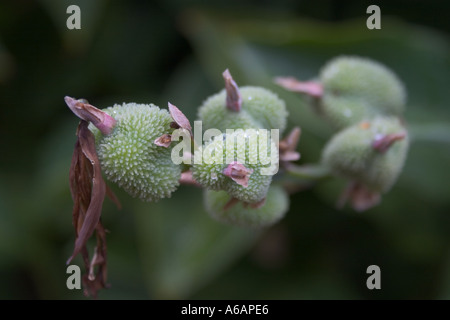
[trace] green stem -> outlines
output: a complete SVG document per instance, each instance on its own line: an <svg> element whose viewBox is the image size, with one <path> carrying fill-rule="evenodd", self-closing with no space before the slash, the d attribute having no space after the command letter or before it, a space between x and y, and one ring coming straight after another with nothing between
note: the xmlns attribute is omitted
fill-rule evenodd
<svg viewBox="0 0 450 320"><path fill-rule="evenodd" d="M292 194L313 187L316 183L325 179L331 176L330 171L325 167L319 164L308 164L299 166L294 164L289 163L284 166L283 174L275 176L277 183L281 184L288 193Z"/></svg>
<svg viewBox="0 0 450 320"><path fill-rule="evenodd" d="M329 169L319 164L309 164L298 166L300 165L290 164L286 168L286 174L291 177L302 180L302 181L315 182L328 178L330 175Z"/></svg>

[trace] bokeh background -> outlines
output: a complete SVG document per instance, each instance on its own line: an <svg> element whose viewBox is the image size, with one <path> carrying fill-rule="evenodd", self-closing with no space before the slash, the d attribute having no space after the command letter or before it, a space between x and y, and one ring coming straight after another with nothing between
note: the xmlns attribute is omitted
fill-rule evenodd
<svg viewBox="0 0 450 320"><path fill-rule="evenodd" d="M74 233L71 223L72 202L69 191L68 174L78 121L64 104L64 95L85 98L100 108L123 102L153 103L165 108L168 101L180 107L192 121L196 118L196 109L204 99L223 87L221 72L228 67L239 85L265 85L285 100L290 112L290 125L301 125L303 133L299 147L302 157L299 163L315 163L332 131L307 106L303 98L273 85L273 76L291 75L301 79L311 79L328 59L341 54L361 55L378 60L393 69L405 83L409 94L406 118L413 140L405 168L397 184L378 207L363 213L356 213L349 209L338 211L334 205L343 182L331 180L291 196L291 208L284 220L269 229L257 232L222 225L210 219L203 209L201 190L183 185L170 199L144 204L113 187L124 207L119 212L108 199L103 210L103 223L108 230L109 278L112 287L99 293L102 299L415 299L448 299L450 294L450 97L449 2L443 1L207 1L160 0L156 1L115 1L18 0L0 2L0 299L84 299L81 291L66 289L66 261L73 247ZM379 4L382 15L382 30L366 29L366 8L371 4ZM369 291L366 287L366 268L372 264L380 265L382 290ZM66 7L71 4L80 5L82 30L66 29ZM79 256L74 262L81 265Z"/></svg>

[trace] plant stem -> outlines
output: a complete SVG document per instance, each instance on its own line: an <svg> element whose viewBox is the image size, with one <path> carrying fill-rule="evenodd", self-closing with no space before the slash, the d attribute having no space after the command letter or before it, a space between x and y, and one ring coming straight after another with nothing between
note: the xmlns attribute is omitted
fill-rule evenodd
<svg viewBox="0 0 450 320"><path fill-rule="evenodd" d="M331 175L329 169L319 164L313 164L301 165L301 166L289 163L285 168L287 175L291 177L305 181L314 182L322 180L327 178Z"/></svg>
<svg viewBox="0 0 450 320"><path fill-rule="evenodd" d="M286 191L290 194L296 193L303 190L310 188L318 182L323 180L331 176L329 170L325 167L319 164L296 165L291 163L284 164L283 174L278 177L275 177L275 180L283 186Z"/></svg>

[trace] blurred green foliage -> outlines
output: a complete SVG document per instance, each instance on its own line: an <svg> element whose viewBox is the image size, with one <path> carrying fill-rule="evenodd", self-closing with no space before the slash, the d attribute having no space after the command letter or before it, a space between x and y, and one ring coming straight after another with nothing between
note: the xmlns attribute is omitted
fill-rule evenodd
<svg viewBox="0 0 450 320"><path fill-rule="evenodd" d="M142 203L112 186L124 205L120 212L109 201L105 202L102 219L108 230L109 280L113 287L100 293L100 298L142 299L186 298L251 299L450 298L450 98L448 91L450 76L449 23L444 13L450 10L448 2L381 2L382 30L368 31L365 26L367 3L356 1L344 4L336 1L310 2L281 1L274 3L265 2L211 1L207 5L199 1L21 1L0 3L0 149L0 298L80 299L83 293L66 289L66 260L72 251L74 236L71 223L72 204L68 182L68 174L78 121L63 103L64 95L86 98L99 108L122 102L154 103L164 108L168 101L180 107L192 121L196 118L196 109L207 96L216 92L223 86L221 72L228 67L239 85L262 85L278 93L289 108L291 125L301 125L303 132L300 143L301 163L317 162L322 148L331 133L329 127L312 112L300 96L287 92L273 84L273 76L291 75L301 79L311 79L328 59L340 54L356 54L378 60L394 70L405 83L409 94L406 118L413 140L404 172L391 192L384 197L381 205L362 214L333 209L343 181L329 180L311 189L291 196L291 208L285 219L270 229L258 232L221 225L209 218L202 206L201 190L183 186L171 198L155 203ZM65 26L66 9L69 4L79 4L82 14L82 30L68 31ZM380 265L382 275L382 290L372 292L366 288L366 268L372 264Z"/></svg>

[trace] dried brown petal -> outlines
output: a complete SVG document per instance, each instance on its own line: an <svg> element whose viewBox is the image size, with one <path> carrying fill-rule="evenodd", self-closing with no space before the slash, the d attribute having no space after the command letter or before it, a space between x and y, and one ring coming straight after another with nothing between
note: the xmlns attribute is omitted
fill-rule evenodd
<svg viewBox="0 0 450 320"><path fill-rule="evenodd" d="M74 251L68 263L77 255L86 244L87 241L94 231L99 221L103 202L106 192L106 185L102 178L100 165L95 148L95 139L88 127L88 122L81 120L78 130L78 142L73 156L79 159L73 159L74 167L71 167L70 177L72 186L76 185L75 190L72 190L72 196L75 203L74 208L81 209L78 213L74 211L74 217L77 222L76 228L77 234ZM79 224L80 217L82 221L81 227Z"/></svg>
<svg viewBox="0 0 450 320"><path fill-rule="evenodd" d="M229 177L234 181L245 188L248 187L248 183L250 176L253 172L253 169L249 169L247 168L242 164L236 161L233 161L223 170L223 174Z"/></svg>
<svg viewBox="0 0 450 320"><path fill-rule="evenodd" d="M83 99L77 100L73 98L67 96L64 98L66 103L73 113L82 120L90 122L95 126L105 135L110 134L116 123L115 119L103 111L87 103L87 101Z"/></svg>
<svg viewBox="0 0 450 320"><path fill-rule="evenodd" d="M318 98L322 97L323 93L323 86L319 82L311 81L307 81L303 82L296 79L292 77L275 77L275 83L290 91L308 94L313 97Z"/></svg>
<svg viewBox="0 0 450 320"><path fill-rule="evenodd" d="M167 148L170 146L171 142L171 135L169 134L163 134L163 135L154 140L154 142L157 146L161 146Z"/></svg>
<svg viewBox="0 0 450 320"><path fill-rule="evenodd" d="M187 129L190 133L192 136L192 128L190 123L187 117L182 113L180 109L173 105L169 102L168 105L169 111L171 116L178 126L181 128Z"/></svg>
<svg viewBox="0 0 450 320"><path fill-rule="evenodd" d="M92 133L88 128L88 122L83 120L79 124L77 131L78 138L76 142L69 174L71 194L74 202L73 213L73 223L76 235L74 250L67 262L69 264L78 253L82 254L83 260L88 274L83 276L83 283L86 294L96 296L98 290L106 286L106 240L105 231L100 221L101 212L104 199L106 192L118 206L121 206L114 194L107 187L102 177L100 164L95 149L95 139ZM89 256L86 244L88 240L92 235L96 230L97 244L94 256L90 263ZM97 272L93 271L96 266Z"/></svg>
<svg viewBox="0 0 450 320"><path fill-rule="evenodd" d="M238 87L236 83L233 79L228 69L226 69L222 74L225 81L226 99L226 104L227 108L233 111L238 112L241 110L242 102L242 98Z"/></svg>
<svg viewBox="0 0 450 320"><path fill-rule="evenodd" d="M83 280L84 294L87 296L92 296L96 299L97 293L100 289L110 287L107 283L107 256L106 237L106 233L100 221L96 228L97 244L94 250L94 254L90 263L89 260L85 261L85 266L88 273L83 276ZM86 255L88 251L85 249Z"/></svg>
<svg viewBox="0 0 450 320"><path fill-rule="evenodd" d="M170 127L174 129L178 129L181 127L174 121L170 123Z"/></svg>

